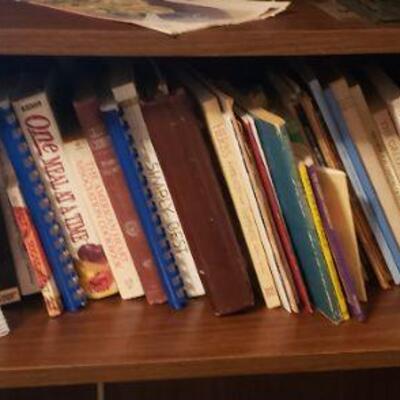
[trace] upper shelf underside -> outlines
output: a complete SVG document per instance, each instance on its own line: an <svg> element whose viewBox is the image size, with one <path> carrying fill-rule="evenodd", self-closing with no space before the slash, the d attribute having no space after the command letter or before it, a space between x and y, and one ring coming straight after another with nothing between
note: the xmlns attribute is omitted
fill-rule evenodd
<svg viewBox="0 0 400 400"><path fill-rule="evenodd" d="M178 37L170 37L164 34L131 25L93 19L64 13L26 4L17 3L12 0L0 0L0 55L66 55L121 56L205 56L292 55L353 54L378 53L400 53L400 26L388 25L380 26L355 18L336 18L304 0L295 0L287 12L269 20L228 27L214 28L182 35Z"/></svg>

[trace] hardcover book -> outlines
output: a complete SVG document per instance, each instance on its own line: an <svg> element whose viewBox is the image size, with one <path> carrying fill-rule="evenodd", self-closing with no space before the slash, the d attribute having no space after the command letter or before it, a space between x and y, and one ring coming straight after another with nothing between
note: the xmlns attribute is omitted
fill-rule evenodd
<svg viewBox="0 0 400 400"><path fill-rule="evenodd" d="M279 307L281 303L268 258L262 243L258 226L253 211L245 181L249 179L246 172L235 135L229 120L230 114L226 112L229 106L225 105L225 110L221 105L217 96L210 91L205 85L184 71L180 70L178 76L194 95L202 110L208 129L209 134L229 191L253 265L255 270L260 288L268 308Z"/></svg>
<svg viewBox="0 0 400 400"><path fill-rule="evenodd" d="M207 139L206 128L202 122L193 100L184 91L180 90L173 94L146 104L144 108L145 116L158 116L147 120L152 140L168 183L197 265L211 302L217 315L224 315L243 310L253 305L254 300L247 271L248 265L238 240L225 200L217 172L218 168L213 162L212 152ZM157 114L151 111L153 107Z"/></svg>

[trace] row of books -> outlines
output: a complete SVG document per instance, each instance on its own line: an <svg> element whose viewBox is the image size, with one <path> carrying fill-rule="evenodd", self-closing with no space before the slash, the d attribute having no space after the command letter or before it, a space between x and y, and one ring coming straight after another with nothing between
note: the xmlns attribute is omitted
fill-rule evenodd
<svg viewBox="0 0 400 400"><path fill-rule="evenodd" d="M297 61L258 66L257 74L245 61L231 71L211 63L198 63L195 68L181 62L146 63L83 61L59 60L50 68L5 75L0 85L0 116L2 204L18 275L28 274L41 292L50 317L85 307L88 299L99 299L119 293L124 300L145 296L150 305L167 302L174 309L182 309L190 298L207 295L216 315L232 314L252 307L260 299L269 308L282 307L290 313L318 311L335 323L350 319L365 320L366 281L374 278L384 290L400 281L400 88L381 67L356 65L339 67L330 61L310 65ZM12 300L8 271L0 283L0 305Z"/></svg>

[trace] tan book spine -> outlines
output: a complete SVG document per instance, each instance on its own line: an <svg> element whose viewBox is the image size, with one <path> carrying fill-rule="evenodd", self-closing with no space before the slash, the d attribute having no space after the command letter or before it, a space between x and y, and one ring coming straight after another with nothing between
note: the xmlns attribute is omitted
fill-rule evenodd
<svg viewBox="0 0 400 400"><path fill-rule="evenodd" d="M389 224L398 243L400 244L400 210L397 205L396 200L386 178L378 157L374 149L370 136L366 130L362 121L358 113L353 100L351 96L349 88L344 78L331 83L331 87L338 102L348 126L350 134L354 143L358 150L359 154L368 173L387 218Z"/></svg>
<svg viewBox="0 0 400 400"><path fill-rule="evenodd" d="M355 85L350 88L351 94L359 114L365 127L369 133L369 139L381 163L384 174L395 197L398 206L400 207L400 181L391 162L389 153L386 148L382 137L369 109L363 93L359 85Z"/></svg>
<svg viewBox="0 0 400 400"><path fill-rule="evenodd" d="M144 291L138 275L132 258L105 187L91 150L85 138L76 138L64 144L65 151L67 156L70 161L75 178L79 183L85 202L93 220L96 221L96 225L103 248L121 296L124 299L136 298L144 295Z"/></svg>
<svg viewBox="0 0 400 400"><path fill-rule="evenodd" d="M218 101L216 97L209 92L204 86L189 76L183 76L184 80L197 99L203 112L208 129L217 157L236 211L236 212L257 277L267 307L272 308L280 306L281 303L279 297L264 249L261 242L256 222L253 215L251 205L245 188L243 182L246 178L246 173L241 156L239 146L233 134L228 128Z"/></svg>
<svg viewBox="0 0 400 400"><path fill-rule="evenodd" d="M381 107L378 109L373 109L372 111L374 119L378 127L379 131L379 135L388 154L391 162L396 174L397 178L400 179L400 138L397 133L395 127L387 109Z"/></svg>
<svg viewBox="0 0 400 400"><path fill-rule="evenodd" d="M381 68L374 66L368 66L364 68L366 72L370 81L386 104L391 116L394 123L397 134L400 134L400 89L395 83Z"/></svg>

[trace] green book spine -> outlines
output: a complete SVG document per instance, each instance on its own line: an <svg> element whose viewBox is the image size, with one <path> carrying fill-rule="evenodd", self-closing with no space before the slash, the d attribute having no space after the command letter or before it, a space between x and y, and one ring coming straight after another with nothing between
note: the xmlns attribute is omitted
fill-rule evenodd
<svg viewBox="0 0 400 400"><path fill-rule="evenodd" d="M298 173L285 127L281 129L263 120L256 118L255 121L261 144L268 163L284 217L288 227L295 251L300 262L305 280L316 308L328 318L337 324L342 318L323 256L307 204L306 204Z"/></svg>

